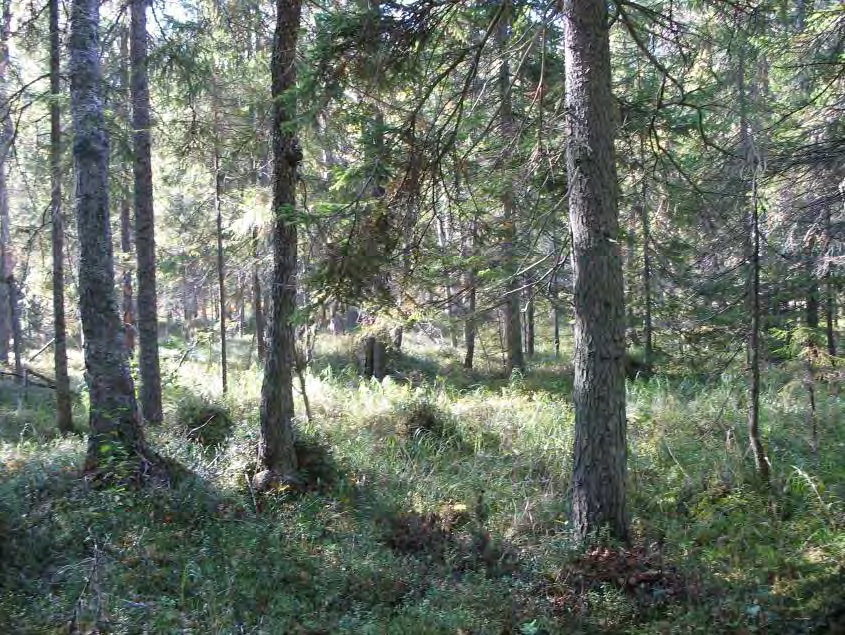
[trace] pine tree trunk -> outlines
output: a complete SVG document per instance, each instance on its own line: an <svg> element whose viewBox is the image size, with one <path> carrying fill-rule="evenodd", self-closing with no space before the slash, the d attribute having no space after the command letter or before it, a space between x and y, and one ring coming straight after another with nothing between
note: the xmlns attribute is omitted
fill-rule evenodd
<svg viewBox="0 0 845 635"><path fill-rule="evenodd" d="M10 251L10 227L7 173L7 161L13 136L11 116L7 85L8 79L9 49L8 49L11 25L11 0L2 0L2 11L0 27L0 364L8 364L9 356L9 345L12 328L12 295L9 279L13 272L12 259Z"/></svg>
<svg viewBox="0 0 845 635"><path fill-rule="evenodd" d="M226 395L228 386L227 375L227 350L226 319L227 315L226 304L225 271L225 266L223 242L223 230L222 207L223 175L220 166L220 159L219 150L215 148L214 164L215 170L215 187L214 202L216 221L217 255L217 265L219 300L220 344L222 393Z"/></svg>
<svg viewBox="0 0 845 635"><path fill-rule="evenodd" d="M9 287L12 329L13 356L15 372L18 377L23 377L22 350L22 343L23 337L21 321L21 308L23 296L20 286L17 282L14 275L14 267L12 267L7 278Z"/></svg>
<svg viewBox="0 0 845 635"><path fill-rule="evenodd" d="M464 330L465 348L464 367L471 370L474 365L474 359L477 324L476 308L477 302L477 272L474 264L471 264L466 273L467 300ZM474 257L477 246L477 219L473 217L470 221L468 248L465 253L465 259Z"/></svg>
<svg viewBox="0 0 845 635"><path fill-rule="evenodd" d="M296 110L294 90L296 78L295 61L302 0L277 0L277 17L272 59L273 135L274 172L273 179L273 224L272 229L274 264L272 292L273 298L270 343L264 374L260 417L261 435L259 446L259 462L262 467L281 476L291 476L297 469L293 427L294 407L292 384L295 360L293 320L296 296L297 234L295 220L295 192L298 169L302 156L292 125Z"/></svg>
<svg viewBox="0 0 845 635"><path fill-rule="evenodd" d="M760 416L760 256L759 215L757 183L758 158L754 146L748 112L748 102L745 76L746 72L746 55L747 39L744 32L739 44L739 66L737 75L738 85L737 89L740 113L740 150L744 159L744 169L751 171L751 188L750 212L748 216L748 238L746 242L750 267L748 290L748 306L750 317L750 326L748 340L749 388L748 428L749 441L754 457L756 470L761 480L766 483L770 481L769 464L761 438L759 422ZM744 191L742 200L747 200L748 190Z"/></svg>
<svg viewBox="0 0 845 635"><path fill-rule="evenodd" d="M133 381L130 373L114 286L114 268L111 225L109 220L108 181L109 146L102 107L99 30L99 2L95 0L74 0L72 7L70 49L71 106L74 134L73 150L76 176L76 211L80 251L79 282L80 305L85 344L85 361L90 400L90 430L85 470L96 472L114 466L113 460L145 461L147 452L137 412Z"/></svg>
<svg viewBox="0 0 845 635"><path fill-rule="evenodd" d="M133 111L134 175L135 209L135 236L138 277L137 301L138 309L139 353L139 367L141 379L141 404L144 417L150 424L160 424L163 419L158 337L158 323L156 279L156 255L151 150L150 94L149 96L146 16L147 0L133 0L131 8L131 88Z"/></svg>
<svg viewBox="0 0 845 635"><path fill-rule="evenodd" d="M570 190L569 203L574 270L575 349L574 369L575 434L572 489L572 510L575 529L583 541L606 527L614 537L625 540L628 534L626 503L627 457L624 368L625 338L625 317L614 154L609 40L607 28L607 9L604 0L565 0L564 9L567 109L567 164Z"/></svg>
<svg viewBox="0 0 845 635"><path fill-rule="evenodd" d="M642 201L638 206L639 216L643 241L643 263L642 276L644 303L644 357L643 361L646 373L650 375L653 369L653 345L652 290L651 243L651 230L648 211L646 204L645 187Z"/></svg>
<svg viewBox="0 0 845 635"><path fill-rule="evenodd" d="M54 368L56 389L57 425L63 436L73 431L70 387L67 360L67 341L64 298L64 225L62 211L62 169L61 165L62 149L61 116L59 100L61 96L61 75L60 60L61 50L59 24L59 0L50 0L49 7L50 35L50 85L51 91L50 114L51 127L50 140L51 198L53 311L54 321Z"/></svg>
<svg viewBox="0 0 845 635"><path fill-rule="evenodd" d="M553 314L553 344L555 361L560 358L560 326L561 320L560 297L560 285L559 281L560 275L560 268L563 264L559 262L560 256L560 250L556 233L552 237L552 247L555 269L552 275L550 283L550 292Z"/></svg>
<svg viewBox="0 0 845 635"><path fill-rule="evenodd" d="M516 267L516 223L513 186L507 178L501 198L503 210L502 219L503 236L502 247L506 280L504 306L506 369L509 374L515 369L523 370L525 365L522 342L520 311L520 300ZM498 47L501 57L498 76L500 107L500 131L502 143L505 148L502 154L502 163L506 172L510 167L510 149L516 131L512 110L511 76L510 71L508 46L512 18L510 1L506 0L505 6L502 8L496 33Z"/></svg>
<svg viewBox="0 0 845 635"><path fill-rule="evenodd" d="M259 244L258 229L254 228L252 233L253 247L253 264L252 273L253 303L258 360L263 363L266 358L265 327L265 322L262 301L262 294L259 269Z"/></svg>
<svg viewBox="0 0 845 635"><path fill-rule="evenodd" d="M133 296L133 283L131 265L132 238L131 233L131 203L129 194L124 192L121 196L120 205L120 243L123 269L122 280L122 314L127 352L131 358L135 351L136 331ZM118 110L117 115L121 123L128 127L132 125L130 121L131 100L130 71L131 62L129 48L131 25L128 30L121 28L120 41L120 84L121 94L117 105ZM120 152L121 180L126 166L122 154Z"/></svg>

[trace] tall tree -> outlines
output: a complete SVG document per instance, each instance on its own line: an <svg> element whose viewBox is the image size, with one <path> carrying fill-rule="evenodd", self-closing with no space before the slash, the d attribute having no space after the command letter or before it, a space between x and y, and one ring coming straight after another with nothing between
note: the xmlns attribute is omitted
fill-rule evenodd
<svg viewBox="0 0 845 635"><path fill-rule="evenodd" d="M146 16L147 0L133 0L131 7L131 36L130 40L134 170L135 225L138 272L138 291L139 365L141 380L141 403L143 415L148 422L155 424L161 423L163 417L158 342L158 322L156 280L156 254L151 153L151 141L150 100L148 76L147 35Z"/></svg>
<svg viewBox="0 0 845 635"><path fill-rule="evenodd" d="M501 9L496 33L499 58L498 87L500 103L499 123L503 146L503 163L506 174L503 193L501 194L503 239L502 249L506 275L504 306L504 319L506 362L508 372L525 367L524 359L520 310L519 278L517 277L515 244L517 235L515 212L514 189L509 177L511 149L516 131L513 113L511 77L508 46L512 21L513 8L509 0L505 0Z"/></svg>
<svg viewBox="0 0 845 635"><path fill-rule="evenodd" d="M0 363L8 363L9 353L9 345L12 327L12 303L13 295L9 281L11 273L11 247L8 186L7 179L7 168L12 139L12 128L11 105L7 88L9 68L9 40L11 28L11 0L3 0L0 10Z"/></svg>
<svg viewBox="0 0 845 635"><path fill-rule="evenodd" d="M50 37L50 87L51 91L50 114L51 129L50 138L51 202L53 307L54 325L54 367L56 386L57 425L62 435L72 431L72 416L67 358L67 342L64 299L64 224L62 212L62 171L61 167L62 141L60 104L61 86L59 12L59 0L50 0L49 7Z"/></svg>
<svg viewBox="0 0 845 635"><path fill-rule="evenodd" d="M294 91L296 79L296 53L302 0L276 0L277 15L271 67L273 107L273 156L274 160L272 217L272 233L274 262L270 343L264 373L260 416L261 432L259 459L261 466L270 472L284 477L292 475L297 469L293 425L294 409L292 383L295 361L294 318L296 291L297 231L295 213L295 191L298 169L303 156L295 132L296 97Z"/></svg>
<svg viewBox="0 0 845 635"><path fill-rule="evenodd" d="M743 184L741 202L748 206L746 250L748 263L750 267L748 281L748 306L750 321L748 340L749 386L748 427L749 440L758 474L762 481L768 483L770 476L769 463L760 433L761 333L761 259L759 185L759 177L762 170L762 160L750 118L750 112L756 101L749 103L749 92L746 80L749 43L746 31L742 28L738 46L737 93L739 109L741 168L750 175L750 185ZM808 326L818 327L817 282L816 293L808 292L807 311Z"/></svg>
<svg viewBox="0 0 845 635"><path fill-rule="evenodd" d="M127 187L121 187L120 212L120 245L123 269L122 278L122 314L127 350L130 356L134 355L136 337L136 325L133 293L132 268L130 263L132 252L131 219L132 201ZM130 78L130 68L131 62L129 48L131 26L127 29L121 25L120 34L120 96L117 104L116 113L120 122L130 122L131 97ZM126 153L121 153L119 159L121 182L126 171Z"/></svg>
<svg viewBox="0 0 845 635"><path fill-rule="evenodd" d="M114 267L111 226L109 219L108 174L109 146L102 105L98 0L73 0L71 16L70 57L71 102L74 136L73 151L76 181L76 214L80 247L79 284L80 305L85 344L85 364L90 397L90 430L86 462L86 471L98 472L114 465L113 459L124 459L136 463L147 458L147 451L137 412L133 381L130 372L114 285Z"/></svg>
<svg viewBox="0 0 845 635"><path fill-rule="evenodd" d="M563 11L565 31L567 165L569 183L569 205L574 273L575 382L574 386L575 426L572 509L575 528L580 538L585 539L606 527L616 538L627 539L626 485L627 453L623 357L625 350L625 322L622 263L619 242L616 173L613 142L614 131L607 7L604 0L565 0Z"/></svg>

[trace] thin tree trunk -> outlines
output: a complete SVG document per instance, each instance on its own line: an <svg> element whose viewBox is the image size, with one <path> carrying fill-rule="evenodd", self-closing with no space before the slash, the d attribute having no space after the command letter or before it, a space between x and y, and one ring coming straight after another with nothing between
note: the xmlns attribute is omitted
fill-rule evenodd
<svg viewBox="0 0 845 635"><path fill-rule="evenodd" d="M259 269L259 245L258 228L253 228L252 238L253 242L253 265L252 272L253 302L258 360L263 363L266 358L265 327L265 322L262 301L262 294Z"/></svg>
<svg viewBox="0 0 845 635"><path fill-rule="evenodd" d="M471 263L466 273L467 299L466 314L464 328L465 349L464 368L473 369L474 360L477 325L476 311L477 307L477 273L475 265ZM468 249L465 255L465 259L474 257L477 246L477 219L473 217L470 221L469 242Z"/></svg>
<svg viewBox="0 0 845 635"><path fill-rule="evenodd" d="M122 281L123 298L122 303L122 314L128 355L133 356L135 349L135 319L133 301L131 258L132 243L131 234L131 203L129 194L123 191L121 195L120 206L120 242L123 268ZM130 80L130 68L131 62L129 48L131 25L129 30L121 29L120 42L120 81L121 95L118 101L118 116L121 123L126 123L127 127L131 125L130 120L131 93ZM121 152L121 167L120 174L122 179L125 167Z"/></svg>
<svg viewBox="0 0 845 635"><path fill-rule="evenodd" d="M522 370L525 365L522 342L520 311L520 301L516 271L516 225L513 184L506 181L501 198L503 211L502 220L503 235L502 248L506 280L504 306L506 357L506 369L509 374L515 369ZM512 8L510 0L506 0L506 4L502 9L496 33L498 50L501 57L498 76L500 107L500 133L504 148L502 160L505 172L508 172L511 153L510 148L516 131L512 110L511 76L507 46L509 41L512 17Z"/></svg>
<svg viewBox="0 0 845 635"><path fill-rule="evenodd" d="M756 469L762 480L768 484L770 478L768 460L762 442L759 428L760 410L760 253L759 216L756 174L752 182L752 216L751 220L752 242L752 265L750 294L751 300L751 326L749 338L749 352L751 377L750 388L750 400L748 426L750 442L754 456Z"/></svg>
<svg viewBox="0 0 845 635"><path fill-rule="evenodd" d="M227 352L226 321L227 314L226 305L225 272L225 266L223 242L222 195L223 185L223 174L220 167L220 159L219 150L215 148L214 164L215 172L215 185L214 204L216 220L217 254L217 265L219 301L220 344L222 393L227 394Z"/></svg>
<svg viewBox="0 0 845 635"><path fill-rule="evenodd" d="M745 158L745 168L752 170L748 244L749 248L750 271L748 292L750 319L751 323L748 342L749 388L748 433L757 472L763 482L768 483L770 479L769 464L762 441L759 428L760 412L760 247L757 179L758 159L751 134L751 127L749 121L745 78L746 66L746 40L744 36L740 42L738 80L738 93L740 112L740 148Z"/></svg>
<svg viewBox="0 0 845 635"><path fill-rule="evenodd" d="M525 292L526 296L525 315L525 353L528 358L534 357L535 351L535 314L534 287L532 283L526 283L526 287Z"/></svg>
<svg viewBox="0 0 845 635"><path fill-rule="evenodd" d="M646 373L650 375L653 369L654 358L653 353L652 285L651 250L651 230L648 209L646 203L646 191L644 185L641 203L638 206L639 216L643 241L643 261L642 278L644 302L644 357L643 361Z"/></svg>
<svg viewBox="0 0 845 635"><path fill-rule="evenodd" d="M575 433L572 490L572 511L575 529L581 540L587 540L606 527L615 538L628 539L628 518L626 508L627 456L624 371L625 323L623 268L618 240L619 228L613 134L611 81L607 7L604 0L565 0L563 9L565 33L567 167L570 187L569 204L574 271L575 351L574 365L575 375L573 398L575 410Z"/></svg>
<svg viewBox="0 0 845 635"><path fill-rule="evenodd" d="M144 417L150 424L159 424L163 421L158 336L158 322L156 280L156 252L151 153L150 95L149 95L146 16L147 0L133 0L131 8L131 88L133 111L134 177L135 209L135 235L138 275L138 290L137 294L139 337L139 367L141 379L141 404Z"/></svg>
<svg viewBox="0 0 845 635"><path fill-rule="evenodd" d="M80 303L85 341L85 359L90 400L90 430L85 470L97 472L132 461L136 470L141 470L149 457L138 417L132 377L130 373L114 286L114 268L111 225L109 220L108 187L109 146L102 107L99 30L99 2L95 0L74 0L72 7L70 49L71 104L74 133L73 147L76 177L76 211L80 249L79 284Z"/></svg>
<svg viewBox="0 0 845 635"><path fill-rule="evenodd" d="M11 25L11 0L3 0L0 28L0 363L8 364L9 356L9 345L12 328L12 293L9 281L13 271L12 257L10 251L10 225L7 174L7 161L13 136L11 110L7 89L9 57L9 41Z"/></svg>
<svg viewBox="0 0 845 635"><path fill-rule="evenodd" d="M64 300L64 225L62 211L62 176L61 161L62 149L61 116L59 100L61 96L61 77L60 58L61 52L59 22L59 0L50 0L49 7L50 33L50 86L51 90L50 113L51 128L50 141L52 253L53 267L52 275L53 289L54 341L54 368L56 389L57 425L60 432L64 435L73 431L69 376L67 364L67 339Z"/></svg>
<svg viewBox="0 0 845 635"><path fill-rule="evenodd" d="M11 267L7 278L8 282L10 307L11 311L12 333L13 355L15 372L18 377L23 377L22 352L22 342L23 338L21 320L21 308L23 296L20 285L17 281L14 275L14 266Z"/></svg>
<svg viewBox="0 0 845 635"><path fill-rule="evenodd" d="M274 170L273 181L273 244L274 266L272 291L273 299L270 343L264 375L260 416L261 434L259 445L259 463L266 470L284 477L293 474L297 468L293 428L294 406L292 384L295 361L295 348L293 321L296 296L297 232L295 221L295 192L298 168L303 157L291 123L295 120L296 106L293 91L296 80L295 61L302 0L277 0L277 17L272 59L273 137Z"/></svg>
<svg viewBox="0 0 845 635"><path fill-rule="evenodd" d="M553 312L553 343L555 360L558 360L560 356L560 325L561 321L560 298L560 286L559 281L561 264L559 262L560 253L556 231L552 237L552 249L554 256L554 264L556 268L552 274L550 285L550 294Z"/></svg>

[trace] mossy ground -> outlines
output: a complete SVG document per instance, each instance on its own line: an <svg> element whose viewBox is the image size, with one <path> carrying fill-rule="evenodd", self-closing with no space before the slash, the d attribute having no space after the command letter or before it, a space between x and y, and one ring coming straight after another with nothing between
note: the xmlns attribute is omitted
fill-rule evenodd
<svg viewBox="0 0 845 635"><path fill-rule="evenodd" d="M471 374L461 370L458 355L406 335L406 354L384 383L362 381L348 361L350 339L324 337L306 383L315 420L298 422L302 431L328 445L339 477L330 488L295 496L277 491L254 499L246 480L254 472L260 374L256 368L231 368L229 397L219 396L213 356L191 358L176 371L180 351L163 351L168 417L164 427L147 430L154 447L192 472L171 490L92 489L80 476L85 440L57 438L52 427L51 392L0 385L0 631L11 633L522 633L845 633L845 397L835 396L835 386L820 387L820 453L811 452L804 397L782 370L767 370L762 424L776 479L770 490L755 484L744 432L743 377L725 374L708 381L658 377L629 384L630 502L634 540L632 546L585 550L572 542L566 517L573 417L568 366L540 353L524 376L500 377L494 362ZM175 415L186 395L215 402L229 413L233 426L224 441L206 448L188 440ZM77 404L78 426L84 427L84 404Z"/></svg>

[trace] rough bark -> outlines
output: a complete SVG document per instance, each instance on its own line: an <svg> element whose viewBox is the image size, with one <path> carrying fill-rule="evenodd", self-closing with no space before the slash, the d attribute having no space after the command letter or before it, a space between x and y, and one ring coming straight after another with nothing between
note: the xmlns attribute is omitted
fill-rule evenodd
<svg viewBox="0 0 845 635"><path fill-rule="evenodd" d="M123 460L135 462L145 459L147 451L137 412L133 381L130 373L114 285L114 268L111 225L109 221L108 180L109 143L106 132L102 105L99 30L99 3L95 0L74 0L71 16L70 57L71 103L74 135L73 150L76 179L76 211L80 250L79 281L80 306L85 343L85 364L90 397L90 430L86 462L87 471L103 472L125 464Z"/></svg>
<svg viewBox="0 0 845 635"><path fill-rule="evenodd" d="M73 428L69 377L67 362L67 338L64 299L64 223L62 211L62 177L61 160L62 150L61 117L59 100L61 95L61 77L60 58L61 52L59 22L59 0L50 0L49 7L50 37L50 88L51 92L50 113L51 130L50 135L51 205L53 306L54 328L54 368L56 389L57 425L62 434L69 434Z"/></svg>
<svg viewBox="0 0 845 635"><path fill-rule="evenodd" d="M158 324L156 278L156 255L151 152L150 94L147 67L148 63L147 54L146 0L133 0L131 10L131 94L132 98L135 212L135 242L137 258L138 283L137 296L139 344L139 367L141 379L141 404L144 417L151 424L160 424L163 418L158 339Z"/></svg>
<svg viewBox="0 0 845 635"><path fill-rule="evenodd" d="M516 253L515 244L517 236L513 185L507 176L501 197L502 209L502 254L506 279L504 304L503 308L504 318L506 357L506 369L509 373L516 369L523 370L525 365L522 342L520 311L519 283L516 274ZM506 172L510 167L510 150L516 130L512 109L511 75L507 47L510 36L512 15L510 2L506 1L501 13L496 33L498 49L501 57L498 75L498 85L500 104L499 123L502 142L505 148L502 154L502 160Z"/></svg>
<svg viewBox="0 0 845 635"><path fill-rule="evenodd" d="M9 54L8 46L11 24L11 0L3 0L0 28L0 363L8 364L9 354L9 345L12 327L12 296L9 278L13 269L10 248L10 226L7 175L7 159L12 139L11 105L8 101L7 81Z"/></svg>
<svg viewBox="0 0 845 635"><path fill-rule="evenodd" d="M259 460L262 468L283 476L293 475L297 468L293 426L294 408L292 382L295 360L293 317L295 309L296 289L297 229L295 221L295 189L298 169L302 156L293 127L296 109L294 90L296 78L295 59L302 0L277 0L277 17L272 59L273 135L273 153L274 157L272 234L274 263L270 344L264 374L260 417L261 435L259 446Z"/></svg>
<svg viewBox="0 0 845 635"><path fill-rule="evenodd" d="M125 337L128 354L132 356L135 352L136 334L135 316L133 296L133 280L131 260L132 243L131 230L131 210L132 204L128 192L123 191L121 195L120 206L120 234L121 264L123 268L122 279L122 315L125 332ZM120 41L120 83L121 95L117 102L117 117L121 123L126 122L127 126L131 125L130 121L131 99L130 76L130 29L121 28ZM119 156L121 177L126 168L123 156Z"/></svg>
<svg viewBox="0 0 845 635"><path fill-rule="evenodd" d="M626 508L627 453L624 379L625 317L614 155L609 41L607 27L607 9L604 0L564 0L565 25L567 166L570 186L569 204L574 272L575 353L574 372L575 433L572 490L572 514L577 535L584 541L606 527L613 537L625 540L628 534L628 518Z"/></svg>

